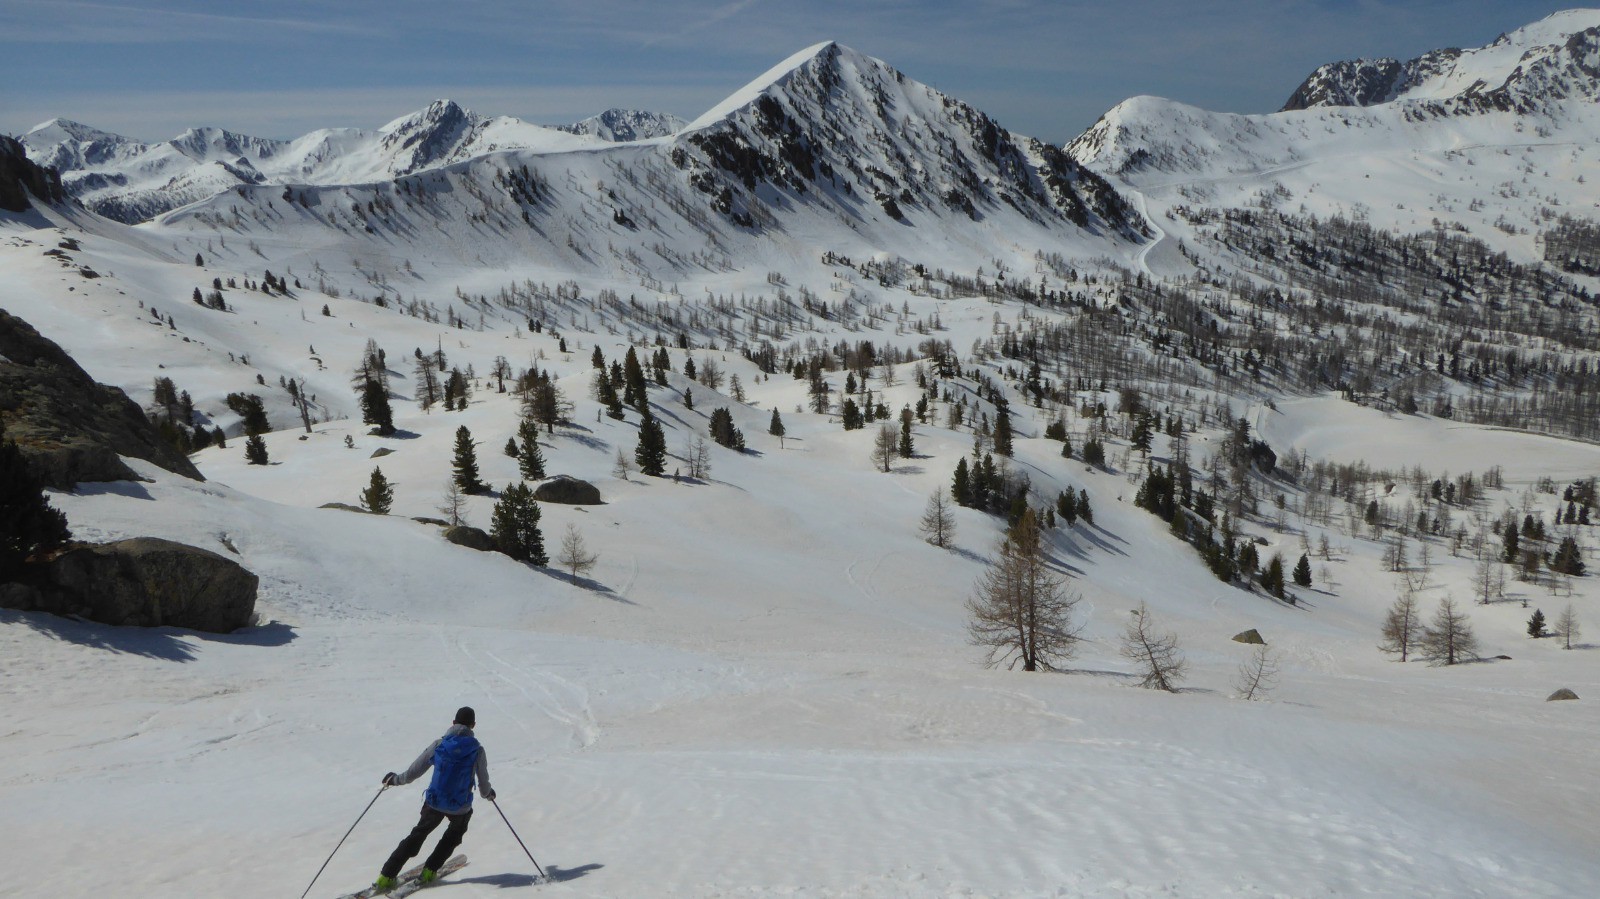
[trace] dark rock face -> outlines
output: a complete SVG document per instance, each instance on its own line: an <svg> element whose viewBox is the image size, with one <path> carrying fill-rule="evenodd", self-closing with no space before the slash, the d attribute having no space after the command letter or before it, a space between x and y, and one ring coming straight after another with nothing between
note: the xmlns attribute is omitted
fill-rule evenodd
<svg viewBox="0 0 1600 899"><path fill-rule="evenodd" d="M1235 642L1246 644L1259 645L1265 645L1265 641L1256 629L1253 628L1235 635L1231 639Z"/></svg>
<svg viewBox="0 0 1600 899"><path fill-rule="evenodd" d="M1575 692L1568 688L1561 688L1550 695L1546 701L1578 700L1579 696Z"/></svg>
<svg viewBox="0 0 1600 899"><path fill-rule="evenodd" d="M445 529L444 534L445 539L453 544L480 551L491 551L494 547L493 541L489 534L478 528L467 526L453 526Z"/></svg>
<svg viewBox="0 0 1600 899"><path fill-rule="evenodd" d="M27 158L24 147L15 139L0 135L0 209L16 212L21 212L31 208L29 194L51 203L63 202L64 196L59 176L55 170L36 165Z"/></svg>
<svg viewBox="0 0 1600 899"><path fill-rule="evenodd" d="M602 503L600 492L591 483L565 475L559 475L540 484L534 491L534 499L543 502L578 505L593 505Z"/></svg>
<svg viewBox="0 0 1600 899"><path fill-rule="evenodd" d="M136 538L107 544L81 546L68 550L46 565L37 584L8 584L0 588L0 606L72 615L111 625L172 626L226 634L251 623L258 589L258 577L233 560L207 550L157 538Z"/></svg>
<svg viewBox="0 0 1600 899"><path fill-rule="evenodd" d="M70 489L79 481L109 481L137 479L119 455L143 459L182 476L204 480L189 458L162 440L141 409L118 389L98 384L59 346L45 338L24 321L0 309L0 418L6 437L16 442L43 483L56 489Z"/></svg>

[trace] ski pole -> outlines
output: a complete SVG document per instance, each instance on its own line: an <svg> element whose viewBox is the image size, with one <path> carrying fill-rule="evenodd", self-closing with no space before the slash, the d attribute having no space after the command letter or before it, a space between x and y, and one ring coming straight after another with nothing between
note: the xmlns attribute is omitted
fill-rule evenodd
<svg viewBox="0 0 1600 899"><path fill-rule="evenodd" d="M496 800L490 800L521 847L534 865L541 879L548 879L546 874L533 857L503 812L499 807Z"/></svg>
<svg viewBox="0 0 1600 899"><path fill-rule="evenodd" d="M389 784L385 784L374 797L335 847L316 874L300 899L304 899L320 875L351 833L370 809L384 790L388 789Z"/></svg>

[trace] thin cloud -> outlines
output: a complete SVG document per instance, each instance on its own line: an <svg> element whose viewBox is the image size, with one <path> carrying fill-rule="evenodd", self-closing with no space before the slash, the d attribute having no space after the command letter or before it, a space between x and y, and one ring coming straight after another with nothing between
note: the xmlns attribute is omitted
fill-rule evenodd
<svg viewBox="0 0 1600 899"><path fill-rule="evenodd" d="M56 43L167 43L228 36L250 36L259 40L264 30L318 34L373 35L378 29L370 23L351 23L301 18L263 17L151 7L141 7L73 0L8 0L9 12L0 21L4 42Z"/></svg>

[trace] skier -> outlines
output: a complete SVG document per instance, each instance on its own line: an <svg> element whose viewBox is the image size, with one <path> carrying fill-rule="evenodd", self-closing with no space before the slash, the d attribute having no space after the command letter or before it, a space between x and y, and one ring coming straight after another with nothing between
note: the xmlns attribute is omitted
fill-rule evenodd
<svg viewBox="0 0 1600 899"><path fill-rule="evenodd" d="M438 844L426 860L420 879L425 883L435 880L439 869L462 841L472 814L472 790L475 781L479 795L492 802L496 794L490 785L485 752L473 734L475 711L469 707L462 707L456 712L452 725L442 737L429 745L403 773L386 773L381 781L387 786L408 785L431 767L433 772L418 822L407 837L402 840L382 867L374 886L384 892L398 885L397 877L405 863L419 852L428 836L446 818L449 824Z"/></svg>

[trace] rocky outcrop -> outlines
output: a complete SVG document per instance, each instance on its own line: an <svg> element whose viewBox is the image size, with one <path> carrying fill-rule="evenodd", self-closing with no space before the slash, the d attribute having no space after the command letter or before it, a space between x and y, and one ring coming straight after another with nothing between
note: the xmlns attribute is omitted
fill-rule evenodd
<svg viewBox="0 0 1600 899"><path fill-rule="evenodd" d="M593 505L602 503L600 492L592 483L564 475L559 475L540 484L534 491L533 498L538 501L560 504L583 505Z"/></svg>
<svg viewBox="0 0 1600 899"><path fill-rule="evenodd" d="M1568 688L1561 688L1550 695L1546 701L1555 701L1578 700L1579 696L1575 692Z"/></svg>
<svg viewBox="0 0 1600 899"><path fill-rule="evenodd" d="M186 477L204 480L190 460L162 439L137 404L116 388L98 384L59 346L45 338L24 321L0 309L0 418L6 437L16 442L45 486L70 490L77 482L131 480L138 478L119 456L139 458Z"/></svg>
<svg viewBox="0 0 1600 899"><path fill-rule="evenodd" d="M258 589L258 577L233 560L207 550L159 538L136 538L107 544L81 545L66 551L42 567L34 583L0 585L0 606L74 616L111 625L172 626L226 634L251 623Z"/></svg>
<svg viewBox="0 0 1600 899"><path fill-rule="evenodd" d="M42 167L29 160L21 143L12 138L0 135L0 209L16 212L21 212L31 208L30 196L52 203L59 203L65 198L58 173L53 169Z"/></svg>
<svg viewBox="0 0 1600 899"><path fill-rule="evenodd" d="M443 533L446 540L453 544L484 552L491 551L494 547L493 540L487 532L475 527L460 525L446 528Z"/></svg>
<svg viewBox="0 0 1600 899"><path fill-rule="evenodd" d="M1265 645L1265 641L1256 629L1253 628L1235 635L1231 639L1236 642L1253 645Z"/></svg>

